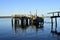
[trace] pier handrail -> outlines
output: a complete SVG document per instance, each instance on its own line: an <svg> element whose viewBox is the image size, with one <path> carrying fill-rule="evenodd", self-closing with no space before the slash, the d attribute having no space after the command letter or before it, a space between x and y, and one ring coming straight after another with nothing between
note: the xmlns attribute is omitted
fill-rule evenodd
<svg viewBox="0 0 60 40"><path fill-rule="evenodd" d="M57 12L51 12L47 14L57 13L60 13L60 11L55 11Z"/></svg>
<svg viewBox="0 0 60 40"><path fill-rule="evenodd" d="M59 17L59 15L60 11L55 11L57 12L51 12L47 14L53 14L53 17L55 13L57 13Z"/></svg>

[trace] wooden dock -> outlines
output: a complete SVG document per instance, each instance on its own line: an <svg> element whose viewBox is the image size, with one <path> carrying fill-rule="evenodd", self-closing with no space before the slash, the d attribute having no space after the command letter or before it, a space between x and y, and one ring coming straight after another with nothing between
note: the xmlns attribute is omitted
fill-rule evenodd
<svg viewBox="0 0 60 40"><path fill-rule="evenodd" d="M21 15L13 15L13 16L0 16L0 18L11 18L12 19L12 24L15 23L15 27L16 25L22 25L23 28L25 26L27 25L28 26L28 25L35 24L36 26L40 24L40 22L44 23L44 18L51 18L51 31L52 33L60 34L60 32L57 32L57 18L59 18L60 17L60 11L57 11L57 12L51 12L47 14L52 14L52 16L34 16L33 14L32 16L25 16L23 15L22 17ZM53 28L53 18L55 18L55 30L53 30L54 28ZM57 13L57 15L55 15ZM21 22L21 24L19 22ZM30 20L28 21L28 20ZM23 25L25 25L23 26Z"/></svg>
<svg viewBox="0 0 60 40"><path fill-rule="evenodd" d="M29 25L43 25L44 21L44 18L43 17L35 16L22 16L17 15L9 17L12 19L12 24L18 25L22 25L20 26L24 27ZM42 23L43 24L41 24L41 23ZM37 27L38 29L38 26Z"/></svg>
<svg viewBox="0 0 60 40"><path fill-rule="evenodd" d="M51 12L47 14L52 14L51 18L50 16L51 20L51 32L53 33L60 34L60 32L57 32L57 18L59 18L60 17L59 13L60 15L60 11L56 11L58 12ZM52 29L54 29L53 26L53 18L55 18L55 30ZM57 14L57 15L54 14L58 13Z"/></svg>

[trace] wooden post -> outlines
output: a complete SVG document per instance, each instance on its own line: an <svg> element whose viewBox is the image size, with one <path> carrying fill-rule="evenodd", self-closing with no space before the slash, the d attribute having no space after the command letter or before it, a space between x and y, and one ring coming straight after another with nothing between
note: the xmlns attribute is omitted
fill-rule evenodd
<svg viewBox="0 0 60 40"><path fill-rule="evenodd" d="M14 23L12 22L14 21L12 17L11 20L12 30L13 30Z"/></svg>
<svg viewBox="0 0 60 40"><path fill-rule="evenodd" d="M23 25L24 19L22 17L21 21L21 25Z"/></svg>
<svg viewBox="0 0 60 40"><path fill-rule="evenodd" d="M57 31L57 18L55 18L55 31Z"/></svg>
<svg viewBox="0 0 60 40"><path fill-rule="evenodd" d="M51 18L51 31L53 31L53 18Z"/></svg>
<svg viewBox="0 0 60 40"><path fill-rule="evenodd" d="M15 18L14 22L15 20L14 27L15 32L16 34L17 23L17 19Z"/></svg>
<svg viewBox="0 0 60 40"><path fill-rule="evenodd" d="M30 26L32 22L30 18L29 20L29 24Z"/></svg>
<svg viewBox="0 0 60 40"><path fill-rule="evenodd" d="M11 18L11 21L13 25L13 18Z"/></svg>
<svg viewBox="0 0 60 40"><path fill-rule="evenodd" d="M26 25L28 25L28 18L26 18Z"/></svg>

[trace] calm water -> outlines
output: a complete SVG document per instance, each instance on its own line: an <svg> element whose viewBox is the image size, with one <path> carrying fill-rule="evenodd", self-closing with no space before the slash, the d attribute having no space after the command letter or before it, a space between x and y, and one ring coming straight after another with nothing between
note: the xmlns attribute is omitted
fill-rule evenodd
<svg viewBox="0 0 60 40"><path fill-rule="evenodd" d="M31 26L25 27L27 28L16 27L13 25L12 24L11 18L0 18L0 40L60 40L60 36L56 34L51 33L51 24L49 19L45 19L44 21L46 21L43 26L43 28L35 28L37 27L33 25ZM58 31L60 31L59 27L60 25L59 19L58 21L58 26L57 24L58 28L57 27Z"/></svg>

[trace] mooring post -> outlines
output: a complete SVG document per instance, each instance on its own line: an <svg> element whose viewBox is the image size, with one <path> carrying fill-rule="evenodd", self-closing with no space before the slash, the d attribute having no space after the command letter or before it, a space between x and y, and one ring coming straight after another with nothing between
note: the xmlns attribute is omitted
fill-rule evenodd
<svg viewBox="0 0 60 40"><path fill-rule="evenodd" d="M55 31L57 31L57 18L55 18Z"/></svg>
<svg viewBox="0 0 60 40"><path fill-rule="evenodd" d="M21 21L21 25L23 25L23 23L24 19L22 17Z"/></svg>
<svg viewBox="0 0 60 40"><path fill-rule="evenodd" d="M53 18L51 18L51 31L53 31Z"/></svg>
<svg viewBox="0 0 60 40"><path fill-rule="evenodd" d="M26 18L26 25L28 25L28 18Z"/></svg>
<svg viewBox="0 0 60 40"><path fill-rule="evenodd" d="M11 19L12 27L13 29L13 21L14 21L12 17Z"/></svg>
<svg viewBox="0 0 60 40"><path fill-rule="evenodd" d="M29 25L31 25L31 18L29 18Z"/></svg>

